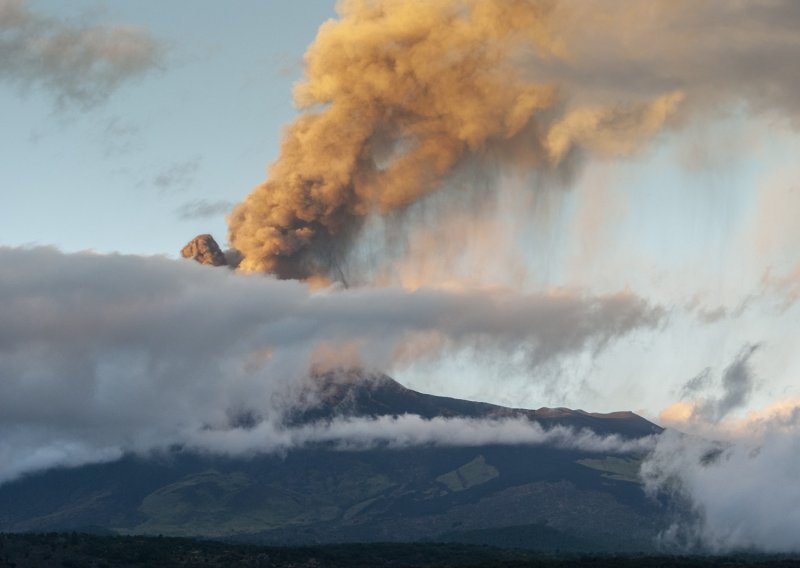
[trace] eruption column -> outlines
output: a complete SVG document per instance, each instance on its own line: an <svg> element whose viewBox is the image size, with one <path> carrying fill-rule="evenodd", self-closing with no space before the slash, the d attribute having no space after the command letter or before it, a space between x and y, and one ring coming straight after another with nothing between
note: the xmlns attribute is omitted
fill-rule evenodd
<svg viewBox="0 0 800 568"><path fill-rule="evenodd" d="M498 160L523 160L528 167L551 167L559 164L576 144L619 150L657 130L680 98L673 94L655 100L621 107L569 107L559 85L538 81L526 71L526 61L568 58L569 52L558 42L558 19L554 2L539 0L473 0L401 1L348 0L339 5L340 19L324 23L305 57L307 78L295 88L295 100L304 113L287 129L278 160L270 168L268 181L258 186L233 212L229 220L231 245L243 255L241 270L271 272L284 279L329 275L358 234L367 215L399 211L440 188L457 164L478 154L497 156ZM608 132L626 141L611 144Z"/></svg>

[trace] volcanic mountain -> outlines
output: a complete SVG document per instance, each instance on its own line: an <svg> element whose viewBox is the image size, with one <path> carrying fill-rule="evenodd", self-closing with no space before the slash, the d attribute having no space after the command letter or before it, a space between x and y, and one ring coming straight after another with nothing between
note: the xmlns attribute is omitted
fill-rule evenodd
<svg viewBox="0 0 800 568"><path fill-rule="evenodd" d="M0 531L94 530L119 533L199 536L285 544L428 540L479 543L547 550L604 551L636 551L653 549L656 535L667 526L663 505L644 496L637 473L642 454L612 453L516 443L466 447L421 445L398 448L379 446L354 452L326 446L308 446L282 453L236 459L177 450L165 456L127 456L115 462L38 473L0 486ZM358 370L318 374L303 404L286 415L287 428L328 422L337 419L416 415L422 418L527 419L545 427L566 426L630 440L660 433L659 427L630 412L598 414L564 408L527 410L424 394L406 388L386 375L367 376Z"/></svg>
<svg viewBox="0 0 800 568"><path fill-rule="evenodd" d="M416 415L426 419L438 418L469 418L480 419L525 418L538 423L547 429L557 425L580 429L588 429L600 435L618 435L628 438L635 438L661 433L663 429L632 412L627 411L602 414L564 408L551 408L543 407L536 410L512 408L486 403L420 393L405 387L387 375L381 374L366 375L357 368L319 374L314 377L315 390L319 398L315 404L293 414L292 422L303 423L339 417L368 417Z"/></svg>

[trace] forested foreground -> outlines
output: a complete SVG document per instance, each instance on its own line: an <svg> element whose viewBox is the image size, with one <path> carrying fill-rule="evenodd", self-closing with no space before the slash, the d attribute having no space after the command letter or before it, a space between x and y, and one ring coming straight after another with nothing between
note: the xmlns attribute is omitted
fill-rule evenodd
<svg viewBox="0 0 800 568"><path fill-rule="evenodd" d="M307 547L267 547L180 538L128 536L102 536L78 533L50 533L46 534L0 534L0 568L52 568L183 567L211 568L220 567L330 568L417 567L498 567L503 568L588 566L597 567L612 565L626 567L649 566L659 567L710 566L800 566L800 556L763 556L743 554L723 557L701 556L629 556L543 555L530 552L469 545L425 543L384 544L344 544Z"/></svg>

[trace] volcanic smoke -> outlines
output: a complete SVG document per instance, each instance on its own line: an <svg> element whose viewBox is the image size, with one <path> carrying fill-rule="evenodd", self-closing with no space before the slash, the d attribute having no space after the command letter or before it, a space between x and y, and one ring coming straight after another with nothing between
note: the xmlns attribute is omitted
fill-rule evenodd
<svg viewBox="0 0 800 568"><path fill-rule="evenodd" d="M555 80L536 80L530 62L569 60L572 55L558 32L564 9L547 0L439 0L435 2L347 0L339 5L340 18L323 24L305 56L305 79L295 88L295 102L304 112L286 131L278 159L270 166L268 179L235 208L229 219L229 242L242 256L242 270L269 272L281 278L329 277L358 235L368 216L401 212L411 204L440 189L457 166L474 157L490 158L506 165L540 169L560 167L571 153L582 149L609 155L627 154L654 135L675 110L683 95L676 90L625 102L576 104Z"/></svg>

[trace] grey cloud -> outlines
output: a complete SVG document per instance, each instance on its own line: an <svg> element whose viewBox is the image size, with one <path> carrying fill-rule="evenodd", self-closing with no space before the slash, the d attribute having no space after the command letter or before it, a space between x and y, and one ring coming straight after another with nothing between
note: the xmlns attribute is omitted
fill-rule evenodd
<svg viewBox="0 0 800 568"><path fill-rule="evenodd" d="M200 156L184 161L173 163L156 174L152 180L152 184L162 193L183 191L189 188L194 181L201 164Z"/></svg>
<svg viewBox="0 0 800 568"><path fill-rule="evenodd" d="M0 0L0 78L24 87L41 87L52 93L60 105L71 103L86 109L103 102L114 91L131 78L142 75L158 66L161 55L161 47L147 31L137 27L121 25L108 25L72 24L31 11L24 0Z"/></svg>
<svg viewBox="0 0 800 568"><path fill-rule="evenodd" d="M118 116L107 119L99 135L99 139L106 157L122 155L141 150L144 146L140 128L134 124Z"/></svg>
<svg viewBox="0 0 800 568"><path fill-rule="evenodd" d="M683 399L693 396L707 388L712 382L711 369L707 367L701 372L683 385L680 396Z"/></svg>
<svg viewBox="0 0 800 568"><path fill-rule="evenodd" d="M796 33L800 20L800 11L794 0L772 0L765 2L749 2L672 0L636 3L625 0L604 0L556 5L555 9L562 19L562 39L569 48L569 57L542 59L530 62L531 73L542 80L558 81L577 99L584 101L615 101L636 100L675 90L686 93L685 107L713 109L721 102L748 102L752 109L787 114L796 121L800 105L795 94L800 86L800 78L796 71L796 62L800 54L800 38Z"/></svg>
<svg viewBox="0 0 800 568"><path fill-rule="evenodd" d="M123 452L146 452L175 443L210 447L215 431L231 430L231 416L247 410L264 422L263 428L280 429L282 411L304 385L319 349L354 345L365 368L391 369L398 347L434 331L446 340L437 348L479 348L499 356L520 350L528 354L527 364L534 365L589 349L599 349L616 337L658 324L663 313L632 294L591 297L568 293L531 295L421 290L412 293L397 289L353 289L311 293L303 283L246 275L158 257L61 253L51 248L0 248L0 419L0 479L8 479L34 469L111 459ZM241 427L228 436L243 435Z"/></svg>
<svg viewBox="0 0 800 568"><path fill-rule="evenodd" d="M733 363L725 370L722 381L723 394L717 402L715 415L718 420L727 415L730 411L743 406L755 385L755 377L749 361L754 352L758 349L760 345L747 345L743 347Z"/></svg>
<svg viewBox="0 0 800 568"><path fill-rule="evenodd" d="M720 385L721 391L719 396L706 399L698 407L695 411L696 418L700 418L714 422L718 422L727 416L731 411L743 406L755 387L755 376L750 364L750 359L758 348L760 344L744 345L734 360L724 371Z"/></svg>
<svg viewBox="0 0 800 568"><path fill-rule="evenodd" d="M198 200L193 200L183 204L174 211L179 218L184 220L205 219L227 214L232 208L235 203L222 200L218 201Z"/></svg>
<svg viewBox="0 0 800 568"><path fill-rule="evenodd" d="M720 306L714 309L697 309L697 316L700 321L707 324L713 324L729 316L728 311L725 307Z"/></svg>

